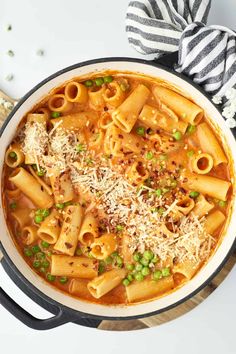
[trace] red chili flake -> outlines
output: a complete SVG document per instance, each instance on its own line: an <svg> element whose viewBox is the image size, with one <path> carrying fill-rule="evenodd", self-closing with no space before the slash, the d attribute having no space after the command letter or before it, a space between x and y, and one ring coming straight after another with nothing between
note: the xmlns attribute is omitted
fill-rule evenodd
<svg viewBox="0 0 236 354"><path fill-rule="evenodd" d="M118 137L121 139L123 139L123 135L122 134L118 134Z"/></svg>

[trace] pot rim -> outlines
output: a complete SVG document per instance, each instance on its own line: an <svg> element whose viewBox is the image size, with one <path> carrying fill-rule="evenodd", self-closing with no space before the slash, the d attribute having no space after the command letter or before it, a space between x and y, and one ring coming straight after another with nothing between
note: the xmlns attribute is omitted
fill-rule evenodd
<svg viewBox="0 0 236 354"><path fill-rule="evenodd" d="M228 252L225 256L222 261L210 276L199 286L197 288L181 299L167 306L157 310L143 314L124 316L112 316L94 315L71 308L53 299L46 295L29 281L14 264L10 257L7 253L1 241L0 242L0 247L7 262L11 267L27 288L28 288L39 297L48 302L71 313L78 314L78 316L103 320L131 320L156 315L173 308L183 303L191 298L204 288L216 275L223 267L236 247L236 236ZM30 96L40 88L53 79L65 73L78 68L94 64L110 62L131 62L159 68L172 74L187 82L208 99L209 103L215 107L219 112L221 114L220 108L212 102L209 94L207 93L190 79L182 74L175 72L173 68L164 66L154 61L150 61L142 59L127 57L105 57L101 58L93 59L74 64L60 70L49 76L36 85L24 95L13 109L3 124L0 130L0 138L1 138L10 121L18 110Z"/></svg>

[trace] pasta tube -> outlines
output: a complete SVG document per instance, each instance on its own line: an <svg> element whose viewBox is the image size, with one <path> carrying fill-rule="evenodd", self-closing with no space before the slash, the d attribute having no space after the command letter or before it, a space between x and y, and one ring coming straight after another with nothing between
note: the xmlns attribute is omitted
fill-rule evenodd
<svg viewBox="0 0 236 354"><path fill-rule="evenodd" d="M68 101L65 96L64 94L55 94L50 97L48 102L48 106L51 111L62 112L60 113L65 113L71 110L73 106L73 103ZM53 120L52 121L53 123Z"/></svg>
<svg viewBox="0 0 236 354"><path fill-rule="evenodd" d="M109 135L110 141L110 147L111 153L115 156L117 156L116 154L118 153L118 157L121 150L122 149L124 149L128 151L131 151L138 154L141 152L142 146L143 145L141 139L137 136L135 134L122 132L122 130L113 125L110 130L110 137Z"/></svg>
<svg viewBox="0 0 236 354"><path fill-rule="evenodd" d="M205 197L202 195L200 195L197 200L193 209L192 212L200 218L207 214L214 208L214 204L207 201Z"/></svg>
<svg viewBox="0 0 236 354"><path fill-rule="evenodd" d="M197 261L185 260L187 261L176 263L178 264L174 265L173 270L174 273L179 273L186 277L189 281L195 274L198 270L201 262Z"/></svg>
<svg viewBox="0 0 236 354"><path fill-rule="evenodd" d="M146 125L148 127L154 130L162 129L168 132L172 133L174 129L178 130L179 131L183 134L185 133L188 125L186 122L177 119L177 120L170 116L167 112L146 104L143 108L139 116L139 121Z"/></svg>
<svg viewBox="0 0 236 354"><path fill-rule="evenodd" d="M88 98L88 92L86 86L80 83L74 81L70 81L72 82L67 83L65 87L65 95L66 99L70 102L75 102L81 104L83 104L87 102Z"/></svg>
<svg viewBox="0 0 236 354"><path fill-rule="evenodd" d="M106 272L90 281L88 284L88 289L92 296L96 298L100 298L104 295L106 294L120 284L123 279L125 278L126 274L126 270L124 269L113 269L113 270Z"/></svg>
<svg viewBox="0 0 236 354"><path fill-rule="evenodd" d="M97 276L98 273L97 268L97 261L86 257L74 257L62 255L52 255L51 260L51 274L57 276L65 276L82 278L87 279L92 279Z"/></svg>
<svg viewBox="0 0 236 354"><path fill-rule="evenodd" d="M157 296L174 288L174 281L172 276L168 276L170 277L163 278L157 281L149 279L145 280L141 282L134 282L130 284L130 285L126 287L126 291L128 302L135 302L144 300Z"/></svg>
<svg viewBox="0 0 236 354"><path fill-rule="evenodd" d="M7 150L5 154L5 161L6 165L12 168L16 168L17 167L24 162L25 158L23 153L19 144L12 144Z"/></svg>
<svg viewBox="0 0 236 354"><path fill-rule="evenodd" d="M205 225L204 226L207 233L212 234L222 225L225 220L226 217L225 216L221 211L217 210L213 212L206 217Z"/></svg>
<svg viewBox="0 0 236 354"><path fill-rule="evenodd" d="M138 118L138 116L150 93L149 89L144 85L143 84L139 84L120 106L112 113L112 117L115 124L122 130L127 133L130 133Z"/></svg>
<svg viewBox="0 0 236 354"><path fill-rule="evenodd" d="M30 224L31 220L31 216L30 215L32 211L32 209L28 208L21 208L17 209L11 213L12 217L16 220L18 224L21 229L25 226L29 224Z"/></svg>
<svg viewBox="0 0 236 354"><path fill-rule="evenodd" d="M95 121L98 117L96 112L88 111L83 112L75 113L67 115L57 118L51 120L51 122L54 126L59 123L60 123L60 127L66 130L79 130L90 126L91 122Z"/></svg>
<svg viewBox="0 0 236 354"><path fill-rule="evenodd" d="M27 226L22 229L21 237L22 239L24 244L29 245L30 245L38 239L37 230L38 229L37 227L32 225L33 226Z"/></svg>
<svg viewBox="0 0 236 354"><path fill-rule="evenodd" d="M87 245L87 246L91 245L94 241L94 239L98 237L98 224L97 220L93 215L92 213L87 213L84 218L79 234L79 240L83 245Z"/></svg>
<svg viewBox="0 0 236 354"><path fill-rule="evenodd" d="M138 159L131 165L131 166L127 168L126 173L127 178L134 184L138 185L139 184L143 182L148 178L149 174L142 160Z"/></svg>
<svg viewBox="0 0 236 354"><path fill-rule="evenodd" d="M110 254L114 252L117 246L116 240L115 238L115 234L107 233L103 235L95 240L91 245L91 251L90 251L92 256L100 260L106 259Z"/></svg>
<svg viewBox="0 0 236 354"><path fill-rule="evenodd" d="M91 89L88 93L90 106L94 109L97 110L103 110L106 104L104 99L105 87L101 87L95 91L91 91Z"/></svg>
<svg viewBox="0 0 236 354"><path fill-rule="evenodd" d="M74 198L74 192L69 173L65 172L61 174L59 170L55 169L49 169L49 177L51 184L54 196L55 202L58 203L64 203L70 201Z"/></svg>
<svg viewBox="0 0 236 354"><path fill-rule="evenodd" d="M188 99L174 91L162 86L155 86L153 90L153 93L157 101L163 103L167 106L183 120L188 123L193 124L198 124L203 117L203 113L204 115L203 109L198 106L194 103Z"/></svg>
<svg viewBox="0 0 236 354"><path fill-rule="evenodd" d="M214 166L216 166L220 164L221 163L227 163L227 159L225 154L218 141L214 134L211 130L206 123L201 123L197 128L197 134L202 150L208 153L213 156L214 162Z"/></svg>
<svg viewBox="0 0 236 354"><path fill-rule="evenodd" d="M195 172L199 174L206 174L210 172L213 167L213 160L212 156L206 153L200 153L202 154L194 155L191 159L191 165L193 172Z"/></svg>
<svg viewBox="0 0 236 354"><path fill-rule="evenodd" d="M60 217L58 211L54 210L52 210L48 217L47 216L41 224L38 230L38 234L39 238L49 243L50 244L55 244L59 236L60 232L60 228L59 223Z"/></svg>
<svg viewBox="0 0 236 354"><path fill-rule="evenodd" d="M231 183L227 181L214 177L203 175L190 174L186 174L186 178L183 181L183 185L185 185L190 189L195 190L199 192L221 200L226 201L227 197L227 194L231 185Z"/></svg>
<svg viewBox="0 0 236 354"><path fill-rule="evenodd" d="M87 283L88 285L88 280L84 279L80 279L76 278L71 280L69 286L69 293L70 293L77 296L84 298L91 298L91 295L89 291L88 290Z"/></svg>
<svg viewBox="0 0 236 354"><path fill-rule="evenodd" d="M64 219L61 231L58 239L54 247L54 249L68 255L73 256L77 245L78 239L78 235L80 230L83 214L83 210L81 206L79 205L70 205L65 208L65 212Z"/></svg>
<svg viewBox="0 0 236 354"><path fill-rule="evenodd" d="M108 106L108 107L115 108L119 106L124 101L125 95L124 91L121 88L119 84L115 81L112 81L108 86L108 87L104 92L103 97Z"/></svg>
<svg viewBox="0 0 236 354"><path fill-rule="evenodd" d="M195 203L193 199L189 197L187 197L183 199L178 202L177 201L176 208L176 209L182 213L182 214L187 215L194 207Z"/></svg>
<svg viewBox="0 0 236 354"><path fill-rule="evenodd" d="M43 188L30 173L29 173L24 169L25 168L19 167L11 174L9 180L17 187L35 204L39 207L42 208L50 208L53 204L53 199Z"/></svg>

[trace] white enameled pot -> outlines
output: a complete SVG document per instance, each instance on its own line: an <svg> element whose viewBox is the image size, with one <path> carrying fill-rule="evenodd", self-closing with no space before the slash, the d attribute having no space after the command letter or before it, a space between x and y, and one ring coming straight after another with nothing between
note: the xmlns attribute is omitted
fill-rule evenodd
<svg viewBox="0 0 236 354"><path fill-rule="evenodd" d="M51 286L38 276L33 271L25 262L16 249L7 229L2 204L0 214L0 237L1 245L4 256L10 267L14 267L14 271L18 273L19 277L25 281L25 284L39 295L64 308L75 310L74 314L102 319L128 319L136 317L148 316L150 314L154 314L170 308L188 299L205 286L221 268L235 245L236 225L236 219L235 200L234 203L231 218L221 245L219 246L214 255L194 278L181 288L170 294L153 301L129 306L105 306L98 304L88 303L71 297L57 290ZM232 165L235 175L236 167L236 142L231 130L227 127L223 118L208 96L198 87L192 84L190 80L176 73L172 70L155 63L142 60L126 58L106 58L86 62L78 64L60 71L42 82L33 89L19 102L2 128L1 133L0 165L1 173L4 161L4 152L14 136L16 127L24 115L53 88L62 84L68 80L78 76L105 70L113 70L126 71L145 74L165 80L179 88L183 93L187 93L195 102L205 110L207 116L211 118L216 129L220 132L223 142L232 156Z"/></svg>

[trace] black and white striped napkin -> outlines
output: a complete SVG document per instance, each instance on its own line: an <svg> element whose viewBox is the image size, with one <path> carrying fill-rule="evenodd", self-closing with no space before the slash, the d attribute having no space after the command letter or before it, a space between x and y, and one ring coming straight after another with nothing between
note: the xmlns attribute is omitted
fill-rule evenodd
<svg viewBox="0 0 236 354"><path fill-rule="evenodd" d="M200 85L209 93L218 97L224 96L232 87L236 87L236 33L228 28L221 26L206 26L207 19L211 5L211 0L141 0L129 2L126 18L126 30L130 44L140 53L149 55L153 58L157 58L164 54L176 51L179 51L178 62L176 65L175 70L188 76L195 82Z"/></svg>

